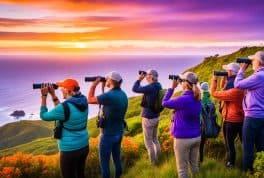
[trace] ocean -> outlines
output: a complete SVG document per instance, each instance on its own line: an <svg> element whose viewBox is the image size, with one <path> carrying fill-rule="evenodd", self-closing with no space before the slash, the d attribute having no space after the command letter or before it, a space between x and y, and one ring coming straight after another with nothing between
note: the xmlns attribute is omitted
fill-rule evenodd
<svg viewBox="0 0 264 178"><path fill-rule="evenodd" d="M117 56L104 55L106 56L96 56L92 55L88 56L39 56L35 55L29 56L4 56L3 54L0 58L0 126L11 122L15 122L22 119L25 120L32 120L39 119L39 112L41 95L39 90L32 90L32 83L53 82L61 81L67 78L73 78L79 81L81 92L85 95L87 95L90 84L84 81L84 76L102 76L111 71L117 71L122 75L123 79L122 87L129 97L138 95L131 90L133 84L138 77L138 70L156 69L159 74L159 80L165 89L166 88L170 87L171 81L167 79L169 74L179 74L187 69L196 65L202 62L205 56L180 56L176 55L148 56L141 56L137 55L125 56L121 55ZM98 105L89 105L89 118L94 117L98 110ZM16 118L9 115L16 110L23 110L26 114L24 117ZM54 106L50 98L48 98L48 108L50 109ZM61 92L57 89L56 94L62 102L62 97ZM100 94L100 87L97 88L96 95Z"/></svg>

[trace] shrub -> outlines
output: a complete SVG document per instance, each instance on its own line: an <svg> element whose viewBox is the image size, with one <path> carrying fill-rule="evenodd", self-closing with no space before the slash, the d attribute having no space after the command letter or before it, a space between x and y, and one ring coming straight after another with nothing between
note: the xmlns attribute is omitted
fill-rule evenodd
<svg viewBox="0 0 264 178"><path fill-rule="evenodd" d="M218 160L222 160L225 159L226 150L225 149L225 145L222 139L218 137L219 138L212 139L208 139L206 143L204 153L205 153L207 157L213 158Z"/></svg>
<svg viewBox="0 0 264 178"><path fill-rule="evenodd" d="M24 154L21 152L19 152L11 156L0 158L0 173L1 177L12 178L34 177L46 178L47 177L57 177L59 176L58 165L58 154L50 156L42 155L34 156L30 154Z"/></svg>
<svg viewBox="0 0 264 178"><path fill-rule="evenodd" d="M31 154L23 154L21 151L11 156L3 157L0 160L0 178L50 178L60 177L59 162L59 154L52 155L46 156L48 155L39 155L35 156ZM99 177L100 173L99 156L98 149L99 137L90 139L90 150L87 159L85 173L88 177ZM140 156L139 147L137 143L130 137L127 136L123 138L121 149L122 150L121 157L124 167L128 167L132 166L135 160Z"/></svg>
<svg viewBox="0 0 264 178"><path fill-rule="evenodd" d="M264 177L264 151L260 152L258 152L255 160L253 165L254 171L255 171L254 176L258 178Z"/></svg>

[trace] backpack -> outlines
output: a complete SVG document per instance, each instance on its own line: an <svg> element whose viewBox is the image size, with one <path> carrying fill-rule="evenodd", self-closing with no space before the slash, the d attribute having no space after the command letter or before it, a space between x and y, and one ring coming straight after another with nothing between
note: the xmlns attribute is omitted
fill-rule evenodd
<svg viewBox="0 0 264 178"><path fill-rule="evenodd" d="M145 107L150 108L153 112L157 114L158 113L162 112L164 108L162 105L162 101L165 94L165 90L158 88L156 88L157 93L156 94L155 99L153 103L149 103L147 100L147 98L146 94L143 95L142 100L140 105L143 107Z"/></svg>
<svg viewBox="0 0 264 178"><path fill-rule="evenodd" d="M203 134L205 138L216 138L219 134L221 128L217 123L217 118L215 104L211 102L209 103L208 103L203 107L202 108L201 119L202 130L202 134Z"/></svg>
<svg viewBox="0 0 264 178"><path fill-rule="evenodd" d="M55 127L53 130L53 137L56 139L61 139L62 135L62 130L63 128L69 131L80 131L86 129L87 125L86 125L83 127L79 129L72 129L65 127L63 123L68 121L70 116L70 109L68 105L67 101L64 101L62 104L64 111L64 117L65 117L63 121L59 120L59 125L56 124L56 120L54 123Z"/></svg>
<svg viewBox="0 0 264 178"><path fill-rule="evenodd" d="M161 90L163 89L159 90L157 93L157 96L156 96L154 104L152 109L155 113L159 113L163 111L164 107L162 105L162 101L165 94L165 90Z"/></svg>

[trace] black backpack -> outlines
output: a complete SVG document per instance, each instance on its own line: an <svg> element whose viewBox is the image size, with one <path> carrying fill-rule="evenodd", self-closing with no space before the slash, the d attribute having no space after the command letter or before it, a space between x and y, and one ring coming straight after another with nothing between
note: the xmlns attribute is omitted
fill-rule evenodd
<svg viewBox="0 0 264 178"><path fill-rule="evenodd" d="M157 96L156 96L154 104L152 109L155 113L159 113L163 111L164 108L162 104L162 101L165 94L165 90L161 90L163 89L159 90L157 93Z"/></svg>
<svg viewBox="0 0 264 178"><path fill-rule="evenodd" d="M86 129L87 125L86 125L83 127L79 129L72 129L65 127L63 123L68 121L70 116L70 109L68 105L67 101L64 101L62 104L64 111L65 120L61 121L62 120L58 121L59 125L56 124L56 120L55 123L55 128L53 130L54 135L52 136L56 139L61 139L62 135L62 130L63 128L69 131L80 131Z"/></svg>
<svg viewBox="0 0 264 178"><path fill-rule="evenodd" d="M219 134L221 128L217 123L217 118L215 104L211 102L209 103L208 103L203 107L202 108L201 119L202 130L202 134L203 134L205 138L216 138Z"/></svg>
<svg viewBox="0 0 264 178"><path fill-rule="evenodd" d="M161 89L157 89L157 91L154 102L152 103L148 103L146 95L144 94L141 102L141 106L144 107L150 108L154 113L159 113L163 111L164 107L162 105L162 101L165 94L165 90Z"/></svg>

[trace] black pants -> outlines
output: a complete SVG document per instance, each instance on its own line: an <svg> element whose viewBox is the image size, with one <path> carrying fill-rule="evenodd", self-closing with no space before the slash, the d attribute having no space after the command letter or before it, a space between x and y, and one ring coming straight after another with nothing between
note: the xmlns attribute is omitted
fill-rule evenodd
<svg viewBox="0 0 264 178"><path fill-rule="evenodd" d="M78 150L70 151L61 151L60 154L60 167L62 174L63 178L85 178L84 172L86 159L87 156L89 151L89 146L87 146L83 148Z"/></svg>
<svg viewBox="0 0 264 178"><path fill-rule="evenodd" d="M204 162L203 161L204 156L203 153L204 147L206 140L205 136L203 135L205 134L201 134L201 140L199 150L199 154L200 152L199 157L200 163Z"/></svg>
<svg viewBox="0 0 264 178"><path fill-rule="evenodd" d="M227 152L227 162L229 162L233 165L235 164L236 154L235 146L234 142L238 134L241 142L242 142L242 130L243 124L242 122L238 123L224 122L223 126L223 130L225 141L226 148Z"/></svg>

